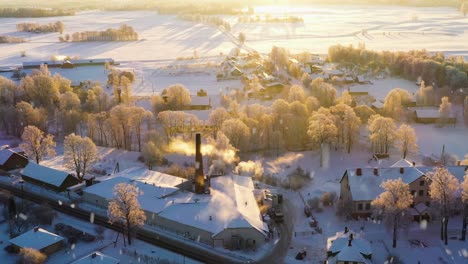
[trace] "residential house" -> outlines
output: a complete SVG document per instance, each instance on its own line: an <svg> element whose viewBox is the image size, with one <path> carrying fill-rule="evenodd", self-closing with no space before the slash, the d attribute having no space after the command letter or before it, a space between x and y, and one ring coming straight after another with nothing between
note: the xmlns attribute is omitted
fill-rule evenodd
<svg viewBox="0 0 468 264"><path fill-rule="evenodd" d="M372 264L372 249L370 243L365 239L360 237L359 234L354 233L346 229L345 232L338 232L335 236L328 238L327 243L327 253L328 257L326 263L329 264Z"/></svg>
<svg viewBox="0 0 468 264"><path fill-rule="evenodd" d="M25 248L30 248L35 249L47 255L50 255L60 250L63 246L64 238L58 235L41 228L35 226L35 228L14 238L9 241L12 245L18 249Z"/></svg>
<svg viewBox="0 0 468 264"><path fill-rule="evenodd" d="M412 107L408 109L413 112L415 121L418 123L428 124L431 123L436 123L442 120L440 115L439 108L437 107ZM450 116L445 121L445 122L451 124L455 124L456 122L456 117L452 115Z"/></svg>
<svg viewBox="0 0 468 264"><path fill-rule="evenodd" d="M62 192L67 190L67 188L75 185L80 183L78 179L70 173L40 165L33 162L29 162L26 167L21 170L20 173L24 181L49 189L53 190L57 192Z"/></svg>
<svg viewBox="0 0 468 264"><path fill-rule="evenodd" d="M436 167L418 167L406 160L401 160L389 168L365 168L347 169L342 177L340 181L341 186L340 191L340 199L349 206L351 212L351 216L356 218L363 217L363 218L370 217L372 213L372 208L371 203L378 195L384 191L380 184L387 180L393 180L401 178L405 183L409 184L411 194L413 195L413 202L411 205L411 212L414 220L430 219L431 215L428 209L431 204L431 199L429 195L429 190L430 180L425 176ZM446 168L456 177L461 181L465 174L466 166L447 166Z"/></svg>
<svg viewBox="0 0 468 264"><path fill-rule="evenodd" d="M15 152L10 149L4 149L0 150L0 170L8 171L16 169L24 168L28 163L29 162L27 158L20 154Z"/></svg>

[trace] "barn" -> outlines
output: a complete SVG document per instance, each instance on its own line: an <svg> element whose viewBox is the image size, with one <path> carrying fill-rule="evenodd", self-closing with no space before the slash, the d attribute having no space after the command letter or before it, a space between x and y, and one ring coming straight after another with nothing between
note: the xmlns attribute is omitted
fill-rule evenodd
<svg viewBox="0 0 468 264"><path fill-rule="evenodd" d="M58 170L40 165L33 162L29 162L25 168L20 171L20 173L24 181L46 188L53 190L57 192L61 192L66 191L67 187L73 186L80 183L78 179L71 174L67 172Z"/></svg>
<svg viewBox="0 0 468 264"><path fill-rule="evenodd" d="M63 246L64 238L39 227L35 227L35 228L18 236L14 238L9 241L13 246L19 249L24 248L32 248L38 250L47 255L50 255L60 250Z"/></svg>
<svg viewBox="0 0 468 264"><path fill-rule="evenodd" d="M24 168L28 163L29 162L27 158L15 152L10 149L2 149L4 150L0 150L0 170L8 171L16 169Z"/></svg>

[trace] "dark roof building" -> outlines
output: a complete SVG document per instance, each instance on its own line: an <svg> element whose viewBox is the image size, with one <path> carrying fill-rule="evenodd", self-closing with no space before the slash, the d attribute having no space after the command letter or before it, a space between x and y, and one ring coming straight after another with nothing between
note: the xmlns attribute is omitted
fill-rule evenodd
<svg viewBox="0 0 468 264"><path fill-rule="evenodd" d="M4 150L0 150L0 169L6 171L23 168L28 164L28 159L25 157L9 149L2 149Z"/></svg>
<svg viewBox="0 0 468 264"><path fill-rule="evenodd" d="M20 172L24 180L33 184L59 192L65 191L68 187L73 186L80 183L78 179L71 174L67 172L54 169L37 164L33 162L29 162L27 166Z"/></svg>

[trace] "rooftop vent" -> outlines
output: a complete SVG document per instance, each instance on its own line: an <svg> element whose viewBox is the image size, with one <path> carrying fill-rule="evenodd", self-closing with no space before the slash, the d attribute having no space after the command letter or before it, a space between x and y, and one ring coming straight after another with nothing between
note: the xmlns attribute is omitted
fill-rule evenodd
<svg viewBox="0 0 468 264"><path fill-rule="evenodd" d="M39 227L37 226L35 227L34 228L34 232L38 232L39 231Z"/></svg>
<svg viewBox="0 0 468 264"><path fill-rule="evenodd" d="M91 256L92 259L93 257L93 259L97 257L97 253L95 252L93 252Z"/></svg>

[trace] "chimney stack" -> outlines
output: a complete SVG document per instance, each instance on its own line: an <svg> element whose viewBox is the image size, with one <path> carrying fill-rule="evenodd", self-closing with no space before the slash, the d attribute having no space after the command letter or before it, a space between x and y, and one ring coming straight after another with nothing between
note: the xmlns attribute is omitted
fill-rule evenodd
<svg viewBox="0 0 468 264"><path fill-rule="evenodd" d="M201 135L200 133L196 133L196 143L195 164L195 193L198 194L203 194L205 190L204 174L203 165L203 160L201 150Z"/></svg>

